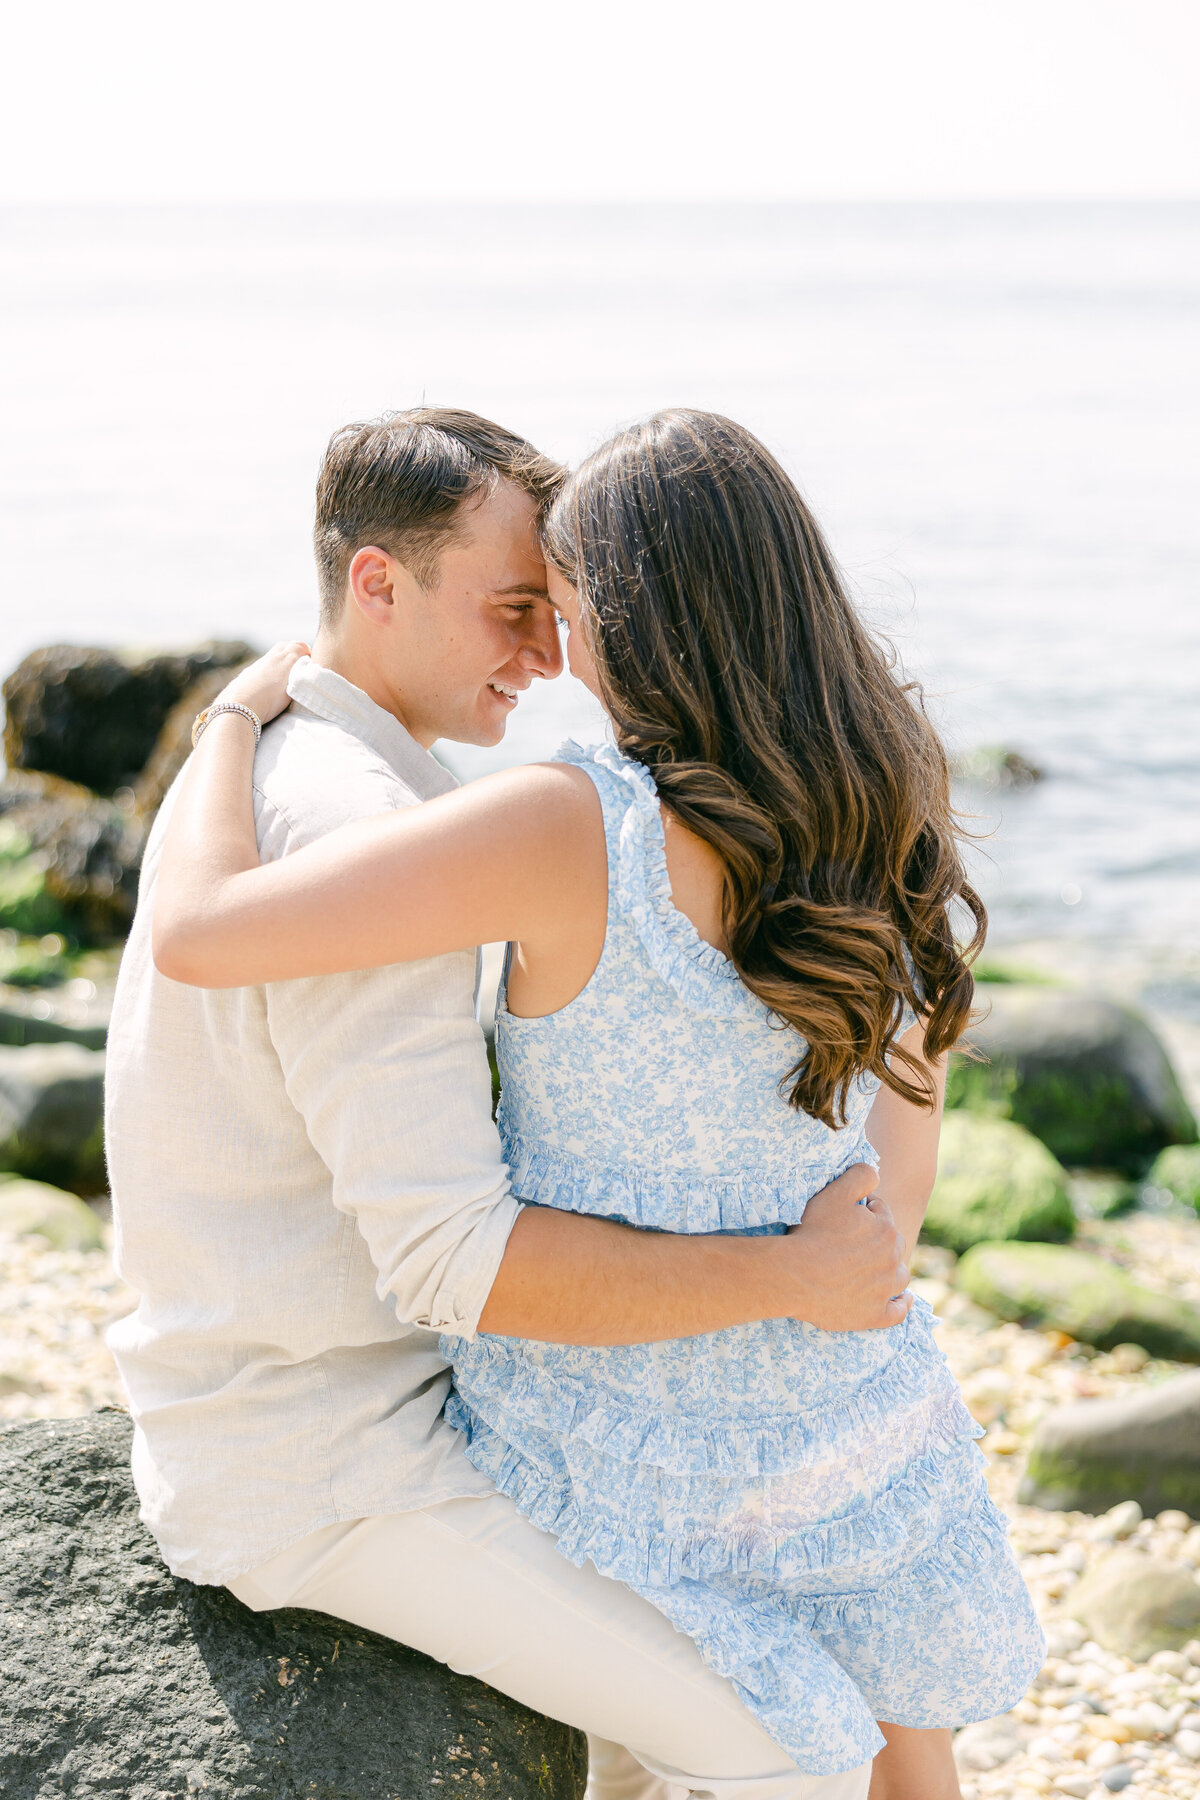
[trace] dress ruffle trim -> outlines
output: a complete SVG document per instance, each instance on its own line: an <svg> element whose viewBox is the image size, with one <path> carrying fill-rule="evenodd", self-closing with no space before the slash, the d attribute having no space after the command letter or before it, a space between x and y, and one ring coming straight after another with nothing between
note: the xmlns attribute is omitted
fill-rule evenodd
<svg viewBox="0 0 1200 1800"><path fill-rule="evenodd" d="M823 1604L884 1606L899 1564L937 1543L939 1555L957 1554L965 1567L1006 1530L1004 1520L984 1494L980 1497L985 1525L953 1518L963 1487L979 1488L980 1476L974 1451L969 1466L939 1445L909 1465L895 1483L862 1511L796 1531L776 1532L759 1525L736 1531L647 1529L626 1518L610 1524L577 1499L570 1475L554 1476L505 1439L453 1392L444 1415L467 1439L469 1459L537 1526L555 1536L564 1555L577 1566L590 1559L602 1573L639 1588L669 1588L681 1581L704 1581L731 1574L795 1581L818 1579L871 1583L870 1594L813 1594Z"/></svg>
<svg viewBox="0 0 1200 1800"><path fill-rule="evenodd" d="M527 1141L506 1131L503 1151L512 1176L512 1192L525 1201L562 1210L623 1220L643 1228L685 1234L752 1230L799 1223L811 1196L857 1162L878 1168L878 1154L861 1132L850 1149L835 1137L829 1140L838 1155L827 1168L814 1164L803 1181L774 1181L751 1173L730 1177L679 1174L618 1164L607 1165Z"/></svg>
<svg viewBox="0 0 1200 1800"><path fill-rule="evenodd" d="M520 1426L583 1443L617 1462L650 1466L678 1476L710 1475L725 1479L776 1476L810 1466L912 1408L919 1408L920 1443L947 1449L959 1441L982 1436L940 1354L927 1337L913 1335L881 1373L866 1380L856 1392L829 1405L818 1405L748 1424L726 1418L707 1419L671 1411L629 1413L630 1409L583 1383L513 1358L505 1340L491 1342L484 1334L468 1343L446 1340L455 1364L457 1383L471 1405L491 1427L508 1438Z"/></svg>
<svg viewBox="0 0 1200 1800"><path fill-rule="evenodd" d="M583 747L571 739L558 750L555 760L600 768L623 785L630 803L619 827L617 866L611 876L613 902L632 924L654 970L694 1012L702 1016L762 1020L770 1016L769 1010L746 988L733 964L722 952L702 939L690 920L674 905L668 872L660 800L650 771L608 743Z"/></svg>

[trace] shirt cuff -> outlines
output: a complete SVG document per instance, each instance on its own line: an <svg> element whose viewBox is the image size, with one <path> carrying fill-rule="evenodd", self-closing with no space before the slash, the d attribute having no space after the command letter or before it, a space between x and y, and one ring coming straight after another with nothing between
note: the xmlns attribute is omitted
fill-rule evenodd
<svg viewBox="0 0 1200 1800"><path fill-rule="evenodd" d="M480 1221L446 1261L425 1311L412 1321L419 1325L471 1341L477 1333L479 1319L489 1296L504 1255L511 1230L524 1206L509 1194L490 1205Z"/></svg>

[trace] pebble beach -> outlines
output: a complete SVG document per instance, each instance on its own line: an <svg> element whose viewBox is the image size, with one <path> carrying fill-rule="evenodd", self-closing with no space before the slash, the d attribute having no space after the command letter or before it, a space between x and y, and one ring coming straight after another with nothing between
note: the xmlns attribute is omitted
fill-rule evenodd
<svg viewBox="0 0 1200 1800"><path fill-rule="evenodd" d="M924 1247L917 1252L914 1285L940 1316L939 1337L974 1415L987 1432L981 1443L993 1495L1011 1520L1012 1540L1046 1629L1049 1656L1035 1684L1008 1716L965 1728L957 1742L964 1800L1027 1800L1054 1794L1094 1800L1122 1791L1128 1800L1193 1800L1200 1791L1200 1640L1140 1664L1100 1648L1065 1610L1072 1587L1115 1543L1130 1542L1200 1578L1200 1524L1171 1511L1147 1520L1133 1502L1099 1518L1018 1505L1016 1494L1030 1434L1048 1410L1077 1399L1120 1395L1181 1373L1181 1365L1152 1359L1134 1345L1100 1354L1059 1335L999 1322L954 1290L951 1253ZM105 1329L134 1305L134 1297L115 1274L108 1251L55 1252L37 1237L0 1237L0 1420L71 1416L124 1402L117 1373L103 1341ZM1080 1236L1146 1282L1200 1302L1200 1220L1141 1210L1115 1221L1085 1223Z"/></svg>

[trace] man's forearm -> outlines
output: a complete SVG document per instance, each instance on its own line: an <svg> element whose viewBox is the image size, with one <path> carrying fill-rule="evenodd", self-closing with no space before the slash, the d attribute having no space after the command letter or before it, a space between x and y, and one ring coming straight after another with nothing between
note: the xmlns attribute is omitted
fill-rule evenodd
<svg viewBox="0 0 1200 1800"><path fill-rule="evenodd" d="M479 1322L479 1329L493 1334L584 1345L615 1345L685 1337L789 1313L790 1294L778 1238L676 1235L642 1231L612 1221L532 1206L519 1215Z"/></svg>

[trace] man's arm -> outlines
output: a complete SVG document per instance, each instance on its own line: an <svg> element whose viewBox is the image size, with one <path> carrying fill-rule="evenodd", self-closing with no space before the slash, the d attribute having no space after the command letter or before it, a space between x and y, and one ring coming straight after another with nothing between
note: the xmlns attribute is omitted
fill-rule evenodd
<svg viewBox="0 0 1200 1800"><path fill-rule="evenodd" d="M876 1181L872 1169L855 1168L811 1202L802 1226L781 1237L678 1236L640 1231L609 1221L518 1204L510 1192L490 1108L490 1079L481 1031L469 1011L472 960L463 952L458 997L447 959L273 985L267 988L268 1022L292 1098L333 1178L333 1203L354 1217L379 1273L377 1288L403 1321L470 1337L476 1330L562 1342L615 1345L680 1337L771 1317L794 1316L834 1331L897 1324L907 1310L900 1240L884 1203L857 1204Z"/></svg>
<svg viewBox="0 0 1200 1800"><path fill-rule="evenodd" d="M479 1329L496 1334L593 1345L641 1342L689 1336L774 1317L793 1317L835 1332L893 1326L905 1317L910 1305L902 1243L885 1202L858 1203L875 1186L875 1170L858 1164L812 1199L801 1224L782 1237L685 1236L648 1232L580 1215L527 1206L513 1225L498 1272L479 1320Z"/></svg>

